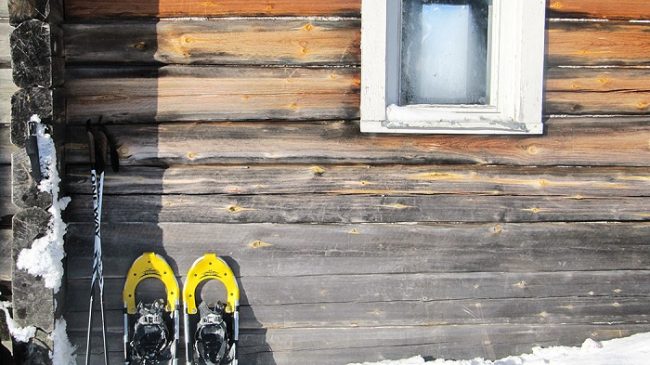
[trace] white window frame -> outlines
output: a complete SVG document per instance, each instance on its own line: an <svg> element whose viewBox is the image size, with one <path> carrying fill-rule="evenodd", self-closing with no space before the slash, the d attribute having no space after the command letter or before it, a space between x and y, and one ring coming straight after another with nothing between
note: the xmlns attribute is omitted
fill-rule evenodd
<svg viewBox="0 0 650 365"><path fill-rule="evenodd" d="M426 104L399 106L400 44L401 0L362 0L361 71L361 131L370 133L471 134L543 134L542 112L544 52L545 0L493 0L490 29L489 84L490 100L489 105L433 105Z"/></svg>

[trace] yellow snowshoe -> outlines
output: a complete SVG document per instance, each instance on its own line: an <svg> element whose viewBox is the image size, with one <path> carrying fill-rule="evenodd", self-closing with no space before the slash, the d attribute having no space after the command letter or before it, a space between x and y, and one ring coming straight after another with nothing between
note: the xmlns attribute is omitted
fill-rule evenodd
<svg viewBox="0 0 650 365"><path fill-rule="evenodd" d="M168 364L177 365L177 347L179 339L179 301L180 295L179 286L173 271L164 258L152 252L146 252L134 261L127 275L123 292L124 314L124 348L125 364ZM158 298L149 303L136 303L136 293L138 285L143 281L150 278L159 279L164 286L166 293L166 299Z"/></svg>
<svg viewBox="0 0 650 365"><path fill-rule="evenodd" d="M224 260L212 253L208 253L197 259L189 270L183 290L184 324L184 331L186 350L186 364L215 365L237 365L237 348L239 325L239 288L232 270ZM215 280L220 282L225 286L227 298L211 306L202 300L197 307L197 286L209 280Z"/></svg>

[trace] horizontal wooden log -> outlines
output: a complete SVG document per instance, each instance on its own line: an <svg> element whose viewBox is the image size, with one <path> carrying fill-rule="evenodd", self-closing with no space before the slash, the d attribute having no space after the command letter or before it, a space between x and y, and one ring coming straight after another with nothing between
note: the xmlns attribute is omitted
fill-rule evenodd
<svg viewBox="0 0 650 365"><path fill-rule="evenodd" d="M104 195L105 209L104 218L112 222L179 222L202 223L386 223L413 222L497 222L598 221L645 221L650 217L647 198L631 197L596 198L576 197L484 196L461 196L439 195L417 196L362 196L294 195L226 196L143 195L111 196ZM92 205L90 199L78 199L73 196L69 214L70 221L83 222L92 216Z"/></svg>
<svg viewBox="0 0 650 365"><path fill-rule="evenodd" d="M254 365L284 364L293 365L304 364L325 365L407 358L420 354L429 358L467 359L479 357L494 359L531 352L533 346L579 346L587 338L604 340L626 336L647 331L650 325L603 325L506 325L484 326L446 326L363 328L301 329L273 329L245 332L240 335L240 363ZM120 363L123 359L120 350L121 332L111 332L109 336L111 352L111 363ZM85 342L85 331L76 331L71 334L72 341L83 350ZM92 355L97 364L103 360L102 355ZM98 336L92 343L102 343Z"/></svg>
<svg viewBox="0 0 650 365"><path fill-rule="evenodd" d="M96 63L119 62L182 64L302 64L328 65L360 63L360 20L274 19L269 20L249 19L229 19L225 20L207 20L199 22L192 20L174 20L154 22L95 24L70 24L65 26L66 61L72 63Z"/></svg>
<svg viewBox="0 0 650 365"><path fill-rule="evenodd" d="M650 69L592 69L550 68L546 74L545 111L549 113L566 114L647 114L650 110L650 90L647 86L650 82Z"/></svg>
<svg viewBox="0 0 650 365"><path fill-rule="evenodd" d="M421 302L394 301L382 303L344 303L326 304L322 303L269 306L240 306L240 326L242 330L273 328L308 328L406 326L423 326L522 324L599 324L603 323L630 324L648 324L650 320L647 314L647 298L575 298L500 299L477 299L453 301ZM119 309L106 311L107 327L112 331L119 332L123 327L123 311ZM87 324L87 312L69 312L68 328L72 331L85 329Z"/></svg>
<svg viewBox="0 0 650 365"><path fill-rule="evenodd" d="M9 39L11 33L13 29L8 22L0 17L0 67L6 67L10 69L11 65L10 44ZM4 89L6 84L3 82L2 84Z"/></svg>
<svg viewBox="0 0 650 365"><path fill-rule="evenodd" d="M10 124L0 124L0 165L7 165L11 163L11 153L17 151L17 149L10 141Z"/></svg>
<svg viewBox="0 0 650 365"><path fill-rule="evenodd" d="M290 0L274 0L270 1L254 0L227 0L216 2L207 2L199 0L192 0L179 2L172 0L141 0L136 2L121 0L107 2L99 0L69 0L65 2L66 16L70 18L82 18L87 19L117 17L197 17L248 16L358 16L360 12L360 0L333 0L318 3Z"/></svg>
<svg viewBox="0 0 650 365"><path fill-rule="evenodd" d="M646 301L650 295L650 289L645 283L650 277L650 271L646 270L619 271L585 271L522 273L485 272L463 273L341 275L280 277L241 277L238 281L242 294L241 305L260 306L283 306L291 304L356 303L379 303L399 301L432 302L447 300L473 300L522 298L539 299L549 297L598 297L602 299L618 297L643 297ZM122 293L124 278L105 279L105 309L123 309ZM90 286L90 279L74 280L68 279L68 298L84 298ZM66 311L87 311L87 301L74 300L66 304ZM155 296L155 292L143 292L142 297Z"/></svg>
<svg viewBox="0 0 650 365"><path fill-rule="evenodd" d="M12 72L11 68L0 68L0 83L3 87L0 87L0 124L9 124L11 120L11 97L18 89L13 82Z"/></svg>
<svg viewBox="0 0 650 365"><path fill-rule="evenodd" d="M310 275L422 273L491 271L504 272L610 270L633 270L646 269L650 263L650 223L579 223L483 224L390 225L378 224L343 225L214 224L162 223L112 223L103 225L104 271L107 278L121 277L127 272L131 262L144 251L156 251L170 258L176 271L181 274L187 271L195 259L210 249L227 258L237 276L285 277ZM93 254L92 248L93 224L70 224L66 241L68 253L68 276L73 279L90 278Z"/></svg>
<svg viewBox="0 0 650 365"><path fill-rule="evenodd" d="M35 179L32 175L32 166L30 158L25 151L21 149L12 155L10 194L13 205L22 208L39 207L46 210L52 205L52 195L48 192L39 190L39 186L40 180ZM41 171L41 175L47 175L47 171Z"/></svg>
<svg viewBox="0 0 650 365"><path fill-rule="evenodd" d="M547 31L547 65L645 65L650 64L650 24L606 22L551 22Z"/></svg>
<svg viewBox="0 0 650 365"><path fill-rule="evenodd" d="M521 137L485 136L415 135L404 136L360 134L358 122L266 123L206 123L194 124L178 123L159 125L117 125L107 127L120 146L118 150L123 165L163 165L219 163L303 163L312 164L335 163L459 163L537 165L602 165L647 166L650 162L650 126L647 122L619 124L612 118L606 126L575 126L567 122L557 123L551 118L545 122L547 131L545 135ZM66 148L66 162L71 163L87 163L87 152L85 128L69 128L69 138Z"/></svg>
<svg viewBox="0 0 650 365"><path fill-rule="evenodd" d="M62 128L64 119L64 107L65 107L62 90L58 89L50 89L38 87L23 89L18 90L11 98L11 142L17 146L24 147L27 134L27 125L32 116L37 115L43 122L52 126L52 133L55 137L54 140L57 145L64 140L64 128Z"/></svg>
<svg viewBox="0 0 650 365"><path fill-rule="evenodd" d="M126 62L153 63L159 62L170 63L300 64L304 63L329 64L359 64L359 20L263 20L229 19L216 21L193 22L187 21L163 21L159 23L131 22L117 25L105 24L78 24L66 26L66 50L68 59L77 62L121 63ZM550 22L547 29L547 65L646 65L650 63L650 38L647 24L615 22Z"/></svg>
<svg viewBox="0 0 650 365"><path fill-rule="evenodd" d="M196 166L173 166L168 168L143 166L122 168L117 174L107 174L105 178L105 195L137 194L218 194L241 195L280 194L318 194L322 193L346 195L354 194L397 195L469 194L500 195L545 195L593 197L598 196L650 196L650 168L548 168L463 165L459 166L383 165L255 165L246 166L200 165ZM91 186L88 167L83 165L68 166L66 173L65 187L68 192L76 194L91 194Z"/></svg>
<svg viewBox="0 0 650 365"><path fill-rule="evenodd" d="M10 228L12 216L17 212L17 207L13 205L11 201L12 200L11 165L0 165L0 186L0 230L4 228Z"/></svg>
<svg viewBox="0 0 650 365"><path fill-rule="evenodd" d="M343 68L329 69L176 67L170 66L158 70L146 69L111 69L108 74L97 74L97 69L70 69L66 83L68 120L79 122L102 115L104 121L165 121L279 119L345 119L359 117L359 76L357 70Z"/></svg>
<svg viewBox="0 0 650 365"><path fill-rule="evenodd" d="M8 228L0 229L0 281L4 282L11 281L12 271L12 253L11 249L12 243L12 230Z"/></svg>
<svg viewBox="0 0 650 365"><path fill-rule="evenodd" d="M644 0L623 0L614 2L597 0L550 0L548 3L548 11L547 16L551 17L566 18L586 18L609 19L629 19L633 20L650 19L650 4Z"/></svg>

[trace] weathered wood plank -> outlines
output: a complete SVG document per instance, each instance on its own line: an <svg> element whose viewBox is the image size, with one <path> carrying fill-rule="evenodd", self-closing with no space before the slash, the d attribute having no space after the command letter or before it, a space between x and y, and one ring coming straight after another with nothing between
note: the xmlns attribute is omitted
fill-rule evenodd
<svg viewBox="0 0 650 365"><path fill-rule="evenodd" d="M196 166L173 166L168 168L143 166L122 168L118 174L106 174L105 189L107 195L138 194L219 194L242 195L277 194L305 194L322 193L346 195L353 194L398 195L466 194L505 195L547 195L591 197L598 196L650 196L650 168L604 168L594 167L572 168L515 167L463 165L458 166L384 165L262 165L240 166L218 165L200 165ZM91 184L87 166L75 165L67 168L65 186L67 191L74 194L91 194Z"/></svg>
<svg viewBox="0 0 650 365"><path fill-rule="evenodd" d="M10 35L14 28L10 26L6 19L0 18L0 67L11 67L10 43L9 41ZM2 82L3 87L0 88L4 88L4 82ZM4 4L0 4L1 7Z"/></svg>
<svg viewBox="0 0 650 365"><path fill-rule="evenodd" d="M116 0L108 2L100 0L67 0L65 4L66 16L70 18L83 18L88 19L114 17L160 17L190 17L251 16L358 16L360 12L360 0L332 0L324 2L309 2L290 0L274 0L270 1L254 0L226 0L215 2L209 2L198 0L188 0L180 2L173 0L141 0L136 2L124 0Z"/></svg>
<svg viewBox="0 0 650 365"><path fill-rule="evenodd" d="M270 329L244 332L240 334L240 362L253 365L283 364L312 364L323 365L405 358L420 354L431 358L466 359L478 357L493 359L524 353L530 353L533 346L579 346L587 338L602 340L627 336L649 330L650 325L544 325L530 324L532 325L456 326L438 326L359 328L303 329ZM111 332L108 337L115 363L119 363L120 356L121 332ZM70 333L72 340L83 348L85 331ZM101 343L99 339L93 343ZM102 359L97 357L98 363Z"/></svg>
<svg viewBox="0 0 650 365"><path fill-rule="evenodd" d="M197 124L175 123L160 125L117 125L107 127L120 146L119 152L122 165L163 165L219 163L306 163L311 164L334 163L464 163L530 165L600 165L646 166L650 163L650 125L646 122L620 125L613 118L610 125L582 126L578 128L565 122L555 124L552 119L546 121L547 133L542 136L511 137L497 136L402 135L398 136L360 134L358 122L264 123L201 123ZM66 148L66 162L71 163L85 163L87 159L85 128L77 127L68 130L69 139Z"/></svg>
<svg viewBox="0 0 650 365"><path fill-rule="evenodd" d="M12 271L12 247L12 233L11 229L0 229L0 281L11 281Z"/></svg>
<svg viewBox="0 0 650 365"><path fill-rule="evenodd" d="M306 64L326 65L341 64L360 64L360 20L276 19L267 20L253 19L228 19L224 20L207 20L199 22L191 20L179 20L152 22L97 24L70 24L65 26L66 61L73 63L93 63L120 62L182 64Z"/></svg>
<svg viewBox="0 0 650 365"><path fill-rule="evenodd" d="M88 24L67 25L67 57L75 62L205 63L274 64L314 63L319 64L358 64L360 28L358 20L272 20L229 19L225 21L212 22L166 21L155 23L132 22L118 25L104 24L100 25ZM550 22L547 31L547 63L551 65L645 65L649 63L650 37L647 24L615 22Z"/></svg>
<svg viewBox="0 0 650 365"><path fill-rule="evenodd" d="M215 196L179 195L143 195L105 196L105 219L112 222L177 222L200 223L386 223L413 222L505 222L590 221L644 221L650 218L647 198L629 197L603 198L527 196L472 196L428 195L424 196L304 195ZM69 214L70 221L83 222L92 216L92 205L90 199L77 199L73 197Z"/></svg>
<svg viewBox="0 0 650 365"><path fill-rule="evenodd" d="M10 165L0 165L0 230L11 227L11 217L18 211L17 207L12 204L11 169Z"/></svg>
<svg viewBox="0 0 650 365"><path fill-rule="evenodd" d="M0 18L7 19L9 18L8 5L8 0L0 0Z"/></svg>
<svg viewBox="0 0 650 365"><path fill-rule="evenodd" d="M547 31L547 65L645 65L650 64L650 24L604 22L552 22Z"/></svg>
<svg viewBox="0 0 650 365"><path fill-rule="evenodd" d="M359 112L359 70L347 68L325 69L285 68L194 67L168 66L161 69L147 68L74 68L68 70L66 89L68 99L68 120L78 123L101 114L108 121L125 122L129 121L146 122L197 121L289 119L347 119L357 117ZM548 71L546 80L545 111L550 114L647 114L650 110L650 92L647 87L650 77L650 71L646 69L569 69L553 68Z"/></svg>
<svg viewBox="0 0 650 365"><path fill-rule="evenodd" d="M328 69L197 67L176 67L170 66L158 70L144 69L114 69L100 76L95 69L83 69L69 70L69 77L66 83L68 121L79 122L102 115L104 121L170 121L274 119L346 119L358 117L359 93L359 76L357 70L344 68Z"/></svg>
<svg viewBox="0 0 650 365"><path fill-rule="evenodd" d="M10 139L10 124L4 124L0 123L0 165L7 165L11 163L11 154L17 150L16 147L11 144Z"/></svg>
<svg viewBox="0 0 650 365"><path fill-rule="evenodd" d="M215 224L163 223L156 224L116 223L105 224L103 228L104 264L106 277L121 277L128 269L132 260L145 251L157 251L172 259L178 273L185 273L194 261L209 248L226 257L237 276L259 276L280 277L309 275L419 273L494 271L503 272L610 270L638 270L650 267L650 223L580 223L484 224L388 225L380 224L342 225ZM93 227L90 222L85 224L70 224L66 241L68 253L68 277L73 278L90 278L93 256L92 245Z"/></svg>
<svg viewBox="0 0 650 365"><path fill-rule="evenodd" d="M646 19L650 19L650 4L645 0L622 0L613 2L609 1L595 0L549 0L547 17L576 18L620 19L631 19L635 20Z"/></svg>
<svg viewBox="0 0 650 365"><path fill-rule="evenodd" d="M342 303L328 304L324 303L269 306L240 306L240 326L242 330L273 328L310 328L404 326L432 326L496 324L599 324L603 323L630 324L648 324L650 320L647 311L647 298L568 298L497 299L476 299L453 301L419 302L394 301L383 303ZM87 325L87 312L68 312L68 330L73 331L83 331ZM110 331L119 332L123 327L123 310L107 310L106 315L107 326Z"/></svg>
<svg viewBox="0 0 650 365"><path fill-rule="evenodd" d="M11 68L0 68L0 124L9 124L11 121L11 98L14 93L18 90L18 87L13 83L12 72Z"/></svg>
<svg viewBox="0 0 650 365"><path fill-rule="evenodd" d="M649 270L613 271L578 271L556 272L518 273L490 272L446 273L343 275L324 275L285 277L280 280L277 276L254 277L242 277L238 279L242 293L241 304L254 306L320 303L369 303L399 301L430 301L472 299L540 298L547 297L630 297L650 297L650 289L645 283L650 276ZM106 303L106 309L120 309L124 306L121 298L124 280L123 278L107 278L105 287ZM68 279L68 298L82 298L90 286L90 279L74 280ZM83 311L87 309L87 303L74 300L66 306L67 310Z"/></svg>

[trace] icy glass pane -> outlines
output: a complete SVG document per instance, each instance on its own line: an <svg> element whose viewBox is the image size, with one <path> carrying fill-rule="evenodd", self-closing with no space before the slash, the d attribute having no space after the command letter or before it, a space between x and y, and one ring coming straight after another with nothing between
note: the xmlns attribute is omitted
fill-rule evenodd
<svg viewBox="0 0 650 365"><path fill-rule="evenodd" d="M400 105L419 104L487 104L489 100L488 91L488 37L489 7L491 0L403 0L402 6L400 100Z"/></svg>

